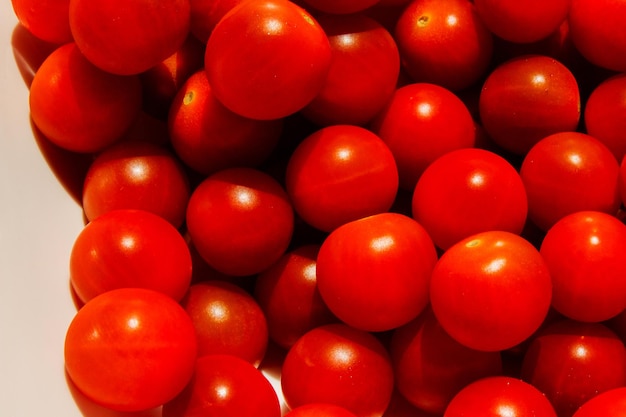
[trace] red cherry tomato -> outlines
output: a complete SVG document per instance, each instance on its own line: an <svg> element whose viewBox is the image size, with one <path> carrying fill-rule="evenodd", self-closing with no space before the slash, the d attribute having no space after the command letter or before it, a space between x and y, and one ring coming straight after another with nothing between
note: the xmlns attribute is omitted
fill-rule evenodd
<svg viewBox="0 0 626 417"><path fill-rule="evenodd" d="M474 147L476 134L473 118L467 107L458 96L443 87L426 83L413 83L397 89L385 108L372 121L372 130L383 139L393 154L396 161L399 173L400 186L404 189L412 191L424 169L437 158L448 152L457 149Z"/></svg>
<svg viewBox="0 0 626 417"><path fill-rule="evenodd" d="M184 390L175 398L163 406L162 417L192 417L196 416L217 417L235 417L244 416L267 417L281 417L281 412L278 398L271 384L261 372L250 363L236 356L215 354L200 357L197 361L193 378Z"/></svg>
<svg viewBox="0 0 626 417"><path fill-rule="evenodd" d="M592 398L586 402L574 413L573 417L596 417L600 416L607 417L622 417L626 411L626 387L618 387L602 393Z"/></svg>
<svg viewBox="0 0 626 417"><path fill-rule="evenodd" d="M198 252L207 263L217 270L228 275L241 276L257 274L269 267L285 253L291 240L294 224L294 214L286 192L278 182L264 172L250 168L232 168L217 172L206 178L192 193L187 210L187 226L192 241Z"/></svg>
<svg viewBox="0 0 626 417"><path fill-rule="evenodd" d="M146 0L127 1L123 0L71 0L69 12L70 27L76 43L83 54L95 65L105 71L120 75L138 74L156 65L177 51L188 36L190 21L190 7L189 0L161 0L157 2Z"/></svg>
<svg viewBox="0 0 626 417"><path fill-rule="evenodd" d="M536 142L548 135L565 131L574 131L578 126L581 109L581 100L577 82L571 71L561 63L550 57L534 55L514 58L500 65L489 74L483 85L479 100L480 119L486 131L492 140L506 150L518 154L525 154Z"/></svg>
<svg viewBox="0 0 626 417"><path fill-rule="evenodd" d="M521 166L520 175L527 191L529 209L528 218L541 229L545 231L564 216L578 211L587 210L600 211L616 215L620 205L619 184L619 165L611 151L598 140L586 134L575 132L563 132L551 135L540 140L526 155Z"/></svg>
<svg viewBox="0 0 626 417"><path fill-rule="evenodd" d="M576 47L586 59L596 65L615 71L626 71L626 35L623 30L623 20L626 16L626 4L620 1L606 0L572 0L569 17L572 39Z"/></svg>
<svg viewBox="0 0 626 417"><path fill-rule="evenodd" d="M74 43L68 43L58 48L49 55L41 65L34 76L30 89L30 111L33 122L49 140L64 149L76 152L97 152L120 140L137 118L141 109L142 97L140 80L137 76L123 77L107 73L94 66L83 56Z"/></svg>
<svg viewBox="0 0 626 417"><path fill-rule="evenodd" d="M317 16L318 21L329 38L332 54L332 60L327 78L320 92L302 111L307 118L320 125L346 124L365 125L381 110L395 91L400 69L400 61L398 49L392 35L377 21L363 14L353 14L349 15L325 15Z"/></svg>
<svg viewBox="0 0 626 417"><path fill-rule="evenodd" d="M626 246L626 225L613 216L600 212L582 211L565 216L548 230L542 242L540 251L550 271L553 283L553 297L552 304L555 309L565 316L580 321L598 322L610 319L626 308L626 280L626 258L623 253Z"/></svg>
<svg viewBox="0 0 626 417"><path fill-rule="evenodd" d="M518 235L503 231L488 231L471 236L450 247L440 258L433 271L430 284L431 304L436 317L446 332L459 342L473 349L489 351L496 351L511 348L529 338L541 325L549 310L552 292L552 284L548 269L538 250L530 243Z"/></svg>
<svg viewBox="0 0 626 417"><path fill-rule="evenodd" d="M623 343L615 333L600 323L582 323L570 320L563 320L550 325L543 329L540 334L534 337L525 354L521 371L521 378L541 390L551 402L559 416L571 416L584 402L601 393L611 389L626 386L626 349Z"/></svg>
<svg viewBox="0 0 626 417"><path fill-rule="evenodd" d="M190 193L189 181L181 163L166 148L146 142L122 142L106 149L95 158L85 177L82 202L87 219L92 220L102 214L117 209L142 209L159 215L177 227L181 226L185 217L185 212Z"/></svg>
<svg viewBox="0 0 626 417"><path fill-rule="evenodd" d="M152 290L133 288L110 290L94 298L78 311L67 331L65 342L65 366L69 376L78 389L95 402L111 409L122 411L138 411L156 407L172 399L186 386L193 374L197 350L196 336L190 319L183 309L170 297Z"/></svg>
<svg viewBox="0 0 626 417"><path fill-rule="evenodd" d="M38 38L44 41L60 45L72 41L72 35L69 23L69 0L52 0L48 1L34 0L11 0L13 10L20 23L31 33Z"/></svg>
<svg viewBox="0 0 626 417"><path fill-rule="evenodd" d="M389 403L393 390L393 372L391 362L384 346L374 335L342 324L330 324L315 328L301 337L287 353L282 368L281 386L286 403L291 409L310 403L329 403L343 407L360 417L381 417Z"/></svg>
<svg viewBox="0 0 626 417"><path fill-rule="evenodd" d="M252 296L240 287L229 282L212 280L200 282L191 285L181 304L192 319L198 338L198 356L204 356L214 354L226 354L239 357L258 367L265 355L268 342L268 331L266 319L260 307Z"/></svg>
<svg viewBox="0 0 626 417"><path fill-rule="evenodd" d="M543 393L533 386L516 378L504 376L495 376L481 379L466 386L453 398L442 417L460 417L469 415L482 416L507 417L513 416L518 417L557 417L555 410Z"/></svg>
<svg viewBox="0 0 626 417"><path fill-rule="evenodd" d="M389 330L407 323L419 315L428 303L428 290L431 272L437 259L435 247L427 233L421 225L409 217L395 213L382 213L348 223L333 231L322 243L317 260L317 283L321 296L331 311L342 321L354 327L369 331L380 331Z"/></svg>
<svg viewBox="0 0 626 417"><path fill-rule="evenodd" d="M217 98L229 109L243 116L255 119L278 119L299 111L319 93L325 81L331 63L331 48L327 37L320 26L307 11L287 0L255 0L244 2L231 10L218 22L207 42L205 65L209 82Z"/></svg>
<svg viewBox="0 0 626 417"><path fill-rule="evenodd" d="M382 0L302 0L302 2L316 10L328 13L345 15L360 12L379 3Z"/></svg>
<svg viewBox="0 0 626 417"><path fill-rule="evenodd" d="M344 408L333 404L319 403L310 403L295 408L287 413L284 417L318 417L322 416L327 417L357 417L355 414Z"/></svg>
<svg viewBox="0 0 626 417"><path fill-rule="evenodd" d="M267 159L278 143L283 126L283 119L267 121L249 119L232 112L223 106L216 98L206 76L206 71L202 70L193 74L178 91L170 107L168 123L171 143L176 153L186 165L202 175L210 175L220 170L237 166L257 167Z"/></svg>
<svg viewBox="0 0 626 417"><path fill-rule="evenodd" d="M584 120L587 133L604 143L613 153L618 161L621 161L626 154L626 121L623 116L626 109L626 100L623 99L626 92L626 74L620 74L605 80L598 85L591 93L586 103L584 113Z"/></svg>
<svg viewBox="0 0 626 417"><path fill-rule="evenodd" d="M254 295L265 314L268 325L270 338L279 345L288 349L306 332L322 325L337 321L324 302L317 287L316 260L319 249L319 245L305 245L297 248L287 253L266 270L259 274L255 282Z"/></svg>
<svg viewBox="0 0 626 417"><path fill-rule="evenodd" d="M205 44L209 37L215 26L227 12L242 2L242 0L190 0L191 12L190 30L193 35Z"/></svg>
<svg viewBox="0 0 626 417"><path fill-rule="evenodd" d="M403 67L414 82L425 82L437 84L454 91L462 90L476 83L487 71L493 52L493 37L477 14L473 3L466 0L425 0L409 2L397 22L395 28L395 38L398 44Z"/></svg>
<svg viewBox="0 0 626 417"><path fill-rule="evenodd" d="M520 234L524 228L528 209L526 193L523 182L515 168L504 158L490 151L479 149L462 149L447 153L436 160L426 169L418 181L413 195L412 206L413 217L425 228L437 246L442 249L446 249L460 240L476 233L492 230L502 230Z"/></svg>
<svg viewBox="0 0 626 417"><path fill-rule="evenodd" d="M168 295L177 301L181 300L187 291L191 280L192 266L191 256L186 242L178 230L163 218L147 211L139 210L115 210L104 214L87 224L75 240L70 257L70 278L72 287L80 299L85 302L106 291L118 288L133 287L153 289Z"/></svg>
<svg viewBox="0 0 626 417"><path fill-rule="evenodd" d="M418 318L394 331L391 338L390 353L394 367L397 389L413 404L421 409L434 414L441 415L454 395L468 384L481 378L502 373L502 360L499 352L483 352L472 349L460 344L449 336L437 321L431 309L427 309Z"/></svg>
<svg viewBox="0 0 626 417"><path fill-rule="evenodd" d="M549 1L537 0L529 0L522 2L505 2L494 0L475 0L476 10L485 24L495 35L512 42L527 43L538 41L547 37L557 30L561 23L566 20L570 8L571 0L553 0Z"/></svg>
<svg viewBox="0 0 626 417"><path fill-rule="evenodd" d="M346 223L367 216L388 211L394 202L398 187L398 172L394 158L388 147L378 136L362 127L347 125L334 125L319 130L304 139L291 155L286 171L286 188L296 212L308 224L323 231L329 232Z"/></svg>

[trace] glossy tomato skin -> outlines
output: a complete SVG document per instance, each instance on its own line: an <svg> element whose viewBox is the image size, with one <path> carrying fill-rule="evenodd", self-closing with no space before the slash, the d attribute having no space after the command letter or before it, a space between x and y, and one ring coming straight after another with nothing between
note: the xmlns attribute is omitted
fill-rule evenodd
<svg viewBox="0 0 626 417"><path fill-rule="evenodd" d="M194 375L187 387L175 398L163 406L163 417L191 417L195 416L214 417L234 417L247 416L270 417L281 417L281 412L278 398L271 384L261 372L250 363L236 356L215 354L198 358Z"/></svg>
<svg viewBox="0 0 626 417"><path fill-rule="evenodd" d="M203 176L207 176L220 170L237 166L257 167L268 158L277 145L284 124L282 119L263 121L250 119L239 115L227 109L215 97L206 75L203 69L190 76L178 91L169 109L168 126L171 143L176 153L185 164Z"/></svg>
<svg viewBox="0 0 626 417"><path fill-rule="evenodd" d="M242 2L242 0L190 0L191 13L190 20L190 30L193 35L205 45L209 37L215 26L227 12Z"/></svg>
<svg viewBox="0 0 626 417"><path fill-rule="evenodd" d="M573 417L595 417L599 416L612 417L616 417L623 416L626 411L626 387L618 387L597 395L586 402L574 413Z"/></svg>
<svg viewBox="0 0 626 417"><path fill-rule="evenodd" d="M137 118L142 106L141 86L138 76L123 77L107 73L92 65L79 50L74 42L70 42L54 50L41 65L34 76L30 89L29 101L31 116L34 123L50 141L67 150L86 153L99 151L121 139Z"/></svg>
<svg viewBox="0 0 626 417"><path fill-rule="evenodd" d="M444 87L427 83L412 83L397 89L385 107L373 120L371 124L372 131L382 138L392 152L397 163L400 188L412 191L424 169L437 158L448 152L456 149L473 147L476 142L476 132L472 116L468 108L459 97Z"/></svg>
<svg viewBox="0 0 626 417"><path fill-rule="evenodd" d="M513 233L502 231L487 231L466 238L451 246L439 259L433 271L430 285L430 302L436 317L446 332L461 344L477 350L496 351L513 347L530 337L544 321L550 306L552 291L552 284L548 268L537 249L525 239Z"/></svg>
<svg viewBox="0 0 626 417"><path fill-rule="evenodd" d="M189 32L190 18L190 7L189 0L162 0L158 2L143 0L126 1L122 0L70 0L69 18L71 31L77 46L90 62L107 72L123 75L138 74L151 68L177 51L185 41Z"/></svg>
<svg viewBox="0 0 626 417"><path fill-rule="evenodd" d="M142 210L114 210L100 216L87 224L77 237L73 245L70 256L70 279L72 287L80 299L85 302L106 291L118 288L132 287L147 288L162 292L177 301L181 300L187 291L191 280L192 260L186 241L173 225L158 215Z"/></svg>
<svg viewBox="0 0 626 417"><path fill-rule="evenodd" d="M502 230L520 234L525 226L528 209L526 193L523 183L517 171L507 160L495 153L481 149L468 148L449 152L436 160L426 169L418 181L413 194L412 203L413 217L426 229L436 245L444 250L460 240L476 233L492 230Z"/></svg>
<svg viewBox="0 0 626 417"><path fill-rule="evenodd" d="M255 282L254 295L265 314L267 320L270 338L276 343L284 348L288 349L306 332L316 327L337 321L324 302L317 287L316 263L320 245L314 244L309 244L293 249L284 255L270 267L258 275Z"/></svg>
<svg viewBox="0 0 626 417"><path fill-rule="evenodd" d="M369 331L383 331L392 329L407 323L419 315L427 305L430 275L437 258L435 246L424 228L410 217L395 213L382 213L348 223L333 231L322 243L317 260L317 281L320 294L331 311L342 321L354 327Z"/></svg>
<svg viewBox="0 0 626 417"><path fill-rule="evenodd" d="M587 133L604 143L613 153L618 161L622 160L626 154L626 122L622 116L626 110L626 101L624 97L626 93L626 74L620 74L611 77L603 81L596 87L592 91L586 103L584 111L584 122Z"/></svg>
<svg viewBox="0 0 626 417"><path fill-rule="evenodd" d="M231 10L218 22L207 42L205 65L209 82L213 88L215 96L229 109L243 116L255 119L278 119L299 111L311 101L321 90L329 70L331 59L331 48L327 37L322 28L307 11L287 0L255 0L244 2Z"/></svg>
<svg viewBox="0 0 626 417"><path fill-rule="evenodd" d="M140 411L159 406L175 397L186 386L193 374L197 351L196 336L190 319L180 305L170 297L152 290L133 288L124 288L109 291L94 298L79 310L68 328L65 341L65 365L68 375L80 391L93 401L108 408L121 411Z"/></svg>
<svg viewBox="0 0 626 417"><path fill-rule="evenodd" d="M390 353L394 367L396 387L410 402L419 408L433 414L442 415L453 396L469 383L484 377L502 374L502 359L499 352L481 352L462 345L450 337L439 324L431 310L427 309L417 319L393 331L390 347Z"/></svg>
<svg viewBox="0 0 626 417"><path fill-rule="evenodd" d="M508 416L531 417L557 417L555 410L543 393L533 386L519 379L505 376L494 376L481 379L470 384L464 388L453 398L442 417L460 417L469 415L503 417Z"/></svg>
<svg viewBox="0 0 626 417"><path fill-rule="evenodd" d="M505 61L490 73L483 84L479 99L479 111L482 124L491 139L504 149L515 154L523 155L537 142L544 137L555 133L577 130L581 111L581 100L577 81L569 69L553 58L539 55L526 55Z"/></svg>
<svg viewBox="0 0 626 417"><path fill-rule="evenodd" d="M356 417L356 415L345 408L333 404L321 403L311 403L300 406L289 411L286 415L286 417L317 417L321 416L328 417Z"/></svg>
<svg viewBox="0 0 626 417"><path fill-rule="evenodd" d="M11 0L12 8L18 20L27 30L38 38L44 41L60 45L72 41L72 36L69 24L69 0L55 0L51 1L29 0Z"/></svg>
<svg viewBox="0 0 626 417"><path fill-rule="evenodd" d="M621 28L624 16L626 16L626 6L623 2L607 0L596 1L590 0L572 0L571 7L568 20L571 28L572 39L576 47L586 59L596 65L615 71L626 71L626 36Z"/></svg>
<svg viewBox="0 0 626 417"><path fill-rule="evenodd" d="M414 82L424 82L433 83L455 91L462 90L476 83L487 71L493 52L493 37L477 14L473 3L465 0L425 0L409 2L395 25L395 38L398 44L403 67Z"/></svg>
<svg viewBox="0 0 626 417"><path fill-rule="evenodd" d="M316 131L299 144L289 159L286 171L286 188L296 212L305 222L323 231L329 232L346 223L363 217L388 211L394 202L398 187L398 172L393 155L385 143L377 135L362 127L350 125L333 125Z"/></svg>
<svg viewBox="0 0 626 417"><path fill-rule="evenodd" d="M181 304L193 322L198 339L198 356L204 356L214 354L226 354L240 357L255 366L259 366L266 352L268 341L268 335L267 322L261 308L252 296L242 288L232 283L225 281L210 280L196 283L191 285Z"/></svg>
<svg viewBox="0 0 626 417"><path fill-rule="evenodd" d="M250 168L229 168L213 174L202 181L193 192L189 201L186 217L188 230L192 241L198 252L207 263L217 270L228 275L241 276L257 274L270 266L286 252L292 236L294 225L293 209L285 190L274 178L259 170Z"/></svg>
<svg viewBox="0 0 626 417"><path fill-rule="evenodd" d="M301 111L307 118L320 125L344 124L365 125L383 108L395 90L400 70L400 60L397 45L391 34L380 23L364 14L351 14L349 15L318 15L316 18L327 35L331 46L332 58L328 75L320 93Z"/></svg>
<svg viewBox="0 0 626 417"><path fill-rule="evenodd" d="M601 211L610 214L616 214L620 206L619 183L619 165L613 154L602 142L591 136L577 132L560 132L544 138L531 148L524 158L520 170L520 175L526 188L529 207L528 218L541 229L545 231L564 216L578 211L587 210Z"/></svg>
<svg viewBox="0 0 626 417"><path fill-rule="evenodd" d="M494 0L475 0L474 4L479 15L487 27L498 36L509 41L521 43L528 43L542 40L556 31L560 24L567 19L572 0L562 0L550 1L534 0L522 2L502 2Z"/></svg>
<svg viewBox="0 0 626 417"><path fill-rule="evenodd" d="M540 251L550 270L553 282L553 307L563 315L576 320L588 322L597 322L607 320L617 315L626 308L626 283L624 279L626 272L626 259L623 254L626 243L626 225L613 216L602 212L580 211L563 217L548 230L542 242Z"/></svg>
<svg viewBox="0 0 626 417"><path fill-rule="evenodd" d="M181 163L167 148L145 142L122 142L106 149L96 157L87 172L84 183L82 201L85 214L89 221L105 213L117 209L139 209L149 211L163 217L176 227L181 226L184 220L187 203L191 192L188 178Z"/></svg>
<svg viewBox="0 0 626 417"><path fill-rule="evenodd" d="M616 334L604 325L597 323L583 323L571 320L562 320L548 326L533 338L525 353L521 371L521 378L541 390L551 402L559 416L571 416L586 401L603 392L626 385L626 347Z"/></svg>
<svg viewBox="0 0 626 417"><path fill-rule="evenodd" d="M309 331L298 340L288 352L282 366L281 384L286 403L292 409L308 403L325 402L343 407L360 417L381 417L390 400L393 389L393 371L389 356L383 344L373 334L342 324L328 324Z"/></svg>

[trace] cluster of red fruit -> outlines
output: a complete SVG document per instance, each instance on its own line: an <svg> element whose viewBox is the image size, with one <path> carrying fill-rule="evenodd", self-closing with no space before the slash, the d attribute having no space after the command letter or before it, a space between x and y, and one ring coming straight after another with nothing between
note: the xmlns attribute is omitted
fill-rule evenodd
<svg viewBox="0 0 626 417"><path fill-rule="evenodd" d="M611 0L366 0L12 0L15 13L26 30L52 46L30 83L30 111L36 131L65 152L89 158L79 193L87 224L76 240L70 256L71 283L80 307L66 334L65 365L72 383L93 402L123 413L157 408L164 417L218 416L295 417L379 417L492 415L502 417L620 417L626 414L626 231L622 211L626 198L626 2ZM270 344L282 353L278 371L285 410L268 378Z"/></svg>

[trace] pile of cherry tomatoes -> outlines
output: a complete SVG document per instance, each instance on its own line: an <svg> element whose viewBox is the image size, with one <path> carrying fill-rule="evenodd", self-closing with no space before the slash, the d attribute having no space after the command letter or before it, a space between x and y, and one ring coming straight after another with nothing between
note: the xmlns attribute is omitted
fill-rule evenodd
<svg viewBox="0 0 626 417"><path fill-rule="evenodd" d="M58 0L12 0L14 11L24 28L51 47L37 66L30 87L30 111L35 131L54 146L86 161L78 193L86 221L70 253L69 272L78 310L65 338L65 365L71 383L92 402L121 413L157 409L163 417L235 416L276 417L455 417L468 416L531 417L626 416L626 226L622 212L626 198L626 2L610 0ZM281 378L279 392L266 376L272 371Z"/></svg>

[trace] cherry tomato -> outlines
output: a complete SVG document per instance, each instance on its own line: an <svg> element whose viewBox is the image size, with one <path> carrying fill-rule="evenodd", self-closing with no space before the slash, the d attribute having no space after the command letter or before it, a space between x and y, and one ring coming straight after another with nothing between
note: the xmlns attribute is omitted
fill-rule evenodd
<svg viewBox="0 0 626 417"><path fill-rule="evenodd" d="M258 274L276 262L286 251L290 242L294 225L294 214L286 192L276 180L264 172L250 168L230 168L211 175L201 182L191 195L187 210L187 227L192 241L198 252L207 263L217 270L228 275L239 276Z"/></svg>
<svg viewBox="0 0 626 417"><path fill-rule="evenodd" d="M207 176L220 170L237 166L257 167L268 158L278 143L283 126L283 119L264 121L249 119L232 112L223 106L215 97L204 70L193 74L178 91L170 107L168 123L171 143L176 153L184 163L198 173Z"/></svg>
<svg viewBox="0 0 626 417"><path fill-rule="evenodd" d="M244 2L231 10L217 23L208 40L205 57L205 67L215 95L227 108L243 116L255 119L278 119L299 111L319 93L325 81L331 62L331 48L327 37L322 28L307 11L287 0L255 0Z"/></svg>
<svg viewBox="0 0 626 417"><path fill-rule="evenodd" d="M600 416L607 417L622 417L626 411L626 387L618 387L597 395L586 402L574 413L573 417L596 417Z"/></svg>
<svg viewBox="0 0 626 417"><path fill-rule="evenodd" d="M460 344L449 336L437 321L431 309L427 309L418 318L394 331L391 340L390 351L395 373L396 387L410 402L419 408L433 414L442 415L453 396L468 384L481 378L502 373L502 360L499 352L483 352L472 349Z"/></svg>
<svg viewBox="0 0 626 417"><path fill-rule="evenodd" d="M88 60L105 71L120 75L138 74L156 65L177 51L187 38L190 24L190 7L189 0L161 0L157 2L149 0L70 0L69 21L72 34L78 47Z"/></svg>
<svg viewBox="0 0 626 417"><path fill-rule="evenodd" d="M72 35L69 23L69 6L70 0L51 0L47 1L35 0L11 0L13 10L20 23L31 33L44 41L60 45L72 41Z"/></svg>
<svg viewBox="0 0 626 417"><path fill-rule="evenodd" d="M584 116L585 127L587 133L604 143L613 153L618 161L621 161L626 154L626 122L622 115L626 110L626 101L624 97L626 93L626 74L620 74L605 80L598 85L591 93L585 105Z"/></svg>
<svg viewBox="0 0 626 417"><path fill-rule="evenodd" d="M567 18L572 0L553 0L549 1L537 0L529 0L522 2L505 2L494 0L475 0L476 9L480 17L492 32L499 37L513 42L526 43L538 41L551 35Z"/></svg>
<svg viewBox="0 0 626 417"><path fill-rule="evenodd" d="M124 77L107 73L94 66L83 56L74 43L68 43L58 48L49 55L38 69L31 84L29 100L31 116L34 123L49 140L65 149L76 152L97 152L120 140L137 118L141 109L142 100L141 86L138 76Z"/></svg>
<svg viewBox="0 0 626 417"><path fill-rule="evenodd" d="M78 311L67 331L65 342L65 366L69 376L79 390L94 402L119 411L139 411L158 406L172 399L187 385L193 374L197 350L196 336L190 319L183 309L170 297L150 289L124 288L109 291L94 298Z"/></svg>
<svg viewBox="0 0 626 417"><path fill-rule="evenodd" d="M577 130L581 109L580 93L576 79L569 69L554 59L546 56L528 55L509 60L500 65L489 74L483 85L479 100L480 119L486 131L492 140L506 150L516 154L525 154L537 142L544 137L555 133Z"/></svg>
<svg viewBox="0 0 626 417"><path fill-rule="evenodd" d="M318 21L329 38L332 54L332 60L327 78L320 92L302 111L307 118L320 125L344 124L365 125L381 110L395 91L400 69L400 60L397 46L391 34L377 21L363 14L353 14L349 15L325 15L317 16Z"/></svg>
<svg viewBox="0 0 626 417"><path fill-rule="evenodd" d="M424 172L418 181L413 194L412 205L413 216L427 231L437 246L442 249L446 249L460 240L476 233L492 230L502 230L520 234L524 228L528 209L526 193L523 183L517 171L506 159L490 151L479 149L460 149L448 153L435 160Z"/></svg>
<svg viewBox="0 0 626 417"><path fill-rule="evenodd" d="M596 138L578 132L560 132L541 139L526 155L521 165L520 174L526 189L529 207L528 218L541 229L545 231L565 215L584 210L602 211L611 214L616 214L620 206L619 181L619 165L611 151Z"/></svg>
<svg viewBox="0 0 626 417"><path fill-rule="evenodd" d="M316 131L301 142L290 157L286 171L286 188L295 210L302 219L313 227L328 232L350 221L389 210L393 203L398 189L398 173L394 157L385 143L375 134L364 128L351 125L334 125Z"/></svg>
<svg viewBox="0 0 626 417"><path fill-rule="evenodd" d="M409 217L395 213L382 213L348 223L334 230L322 243L317 260L317 283L321 296L331 311L342 321L356 328L371 331L389 330L407 323L419 315L428 303L428 290L431 272L437 259L435 247L427 233L421 225Z"/></svg>
<svg viewBox="0 0 626 417"><path fill-rule="evenodd" d="M316 10L328 13L345 15L360 12L379 3L382 0L302 0L302 2Z"/></svg>
<svg viewBox="0 0 626 417"><path fill-rule="evenodd" d="M425 83L414 83L398 88L386 106L373 120L371 129L383 139L393 154L396 161L399 173L400 186L404 189L412 191L425 168L437 158L452 150L471 147L475 145L476 132L473 120L468 108L459 97L441 86Z"/></svg>
<svg viewBox="0 0 626 417"><path fill-rule="evenodd" d="M291 409L310 403L329 403L343 407L360 417L381 417L389 403L393 390L393 372L390 358L383 344L373 334L342 324L329 324L311 330L303 335L289 350L283 362L281 384L286 403Z"/></svg>
<svg viewBox="0 0 626 417"><path fill-rule="evenodd" d="M615 71L626 71L626 35L622 29L623 20L626 15L626 6L623 2L610 0L572 0L569 17L572 39L576 47L586 59L596 65Z"/></svg>
<svg viewBox="0 0 626 417"><path fill-rule="evenodd" d="M121 142L105 150L96 157L86 174L83 191L83 207L87 219L92 220L102 214L115 209L142 209L159 215L177 227L181 226L185 217L185 212L190 193L189 181L181 163L166 148L146 142Z"/></svg>
<svg viewBox="0 0 626 417"><path fill-rule="evenodd" d="M177 51L154 66L139 75L143 88L143 96L144 110L153 116L163 120L167 118L170 107L175 96L189 77L196 72L203 69L205 45L193 36L189 36Z"/></svg>
<svg viewBox="0 0 626 417"><path fill-rule="evenodd" d="M105 213L87 224L77 237L72 248L70 256L70 278L73 289L81 300L85 302L102 293L116 288L132 287L147 288L162 292L179 302L186 293L190 283L192 270L191 256L186 242L178 230L163 218L150 212L141 210L116 210Z"/></svg>
<svg viewBox="0 0 626 417"><path fill-rule="evenodd" d="M215 26L227 12L242 2L242 0L190 0L191 11L190 32L205 45L209 37Z"/></svg>
<svg viewBox="0 0 626 417"><path fill-rule="evenodd" d="M453 398L442 417L460 417L469 415L482 416L507 417L513 416L518 417L557 417L555 410L543 393L533 386L519 379L505 376L494 376L481 379L466 386Z"/></svg>
<svg viewBox="0 0 626 417"><path fill-rule="evenodd" d="M337 321L324 302L317 287L316 260L320 245L305 245L289 251L270 267L258 275L255 282L254 295L265 314L268 325L270 338L279 345L288 349L306 332L322 325Z"/></svg>
<svg viewBox="0 0 626 417"><path fill-rule="evenodd" d="M550 271L553 283L553 307L562 314L575 320L597 322L610 319L626 308L626 282L624 278L626 271L626 259L623 252L626 247L626 225L613 216L600 212L582 211L565 216L548 230L542 243L540 251Z"/></svg>
<svg viewBox="0 0 626 417"><path fill-rule="evenodd" d="M454 91L462 90L476 83L487 71L493 52L493 37L477 14L473 3L466 0L423 0L409 2L397 22L395 28L395 38L398 44L403 67L413 81L433 83Z"/></svg>
<svg viewBox="0 0 626 417"><path fill-rule="evenodd" d="M623 343L615 333L600 323L583 323L571 320L563 320L550 325L533 338L525 354L521 372L522 379L541 390L551 402L559 416L571 416L584 402L601 393L611 389L626 386L626 349Z"/></svg>
<svg viewBox="0 0 626 417"><path fill-rule="evenodd" d="M434 268L430 284L431 305L436 317L446 332L461 344L477 350L494 351L511 348L529 338L541 325L549 310L552 292L552 284L548 268L538 250L525 239L513 233L502 231L487 231L468 237L451 246L439 259Z"/></svg>
<svg viewBox="0 0 626 417"><path fill-rule="evenodd" d="M356 417L356 415L345 408L333 404L321 403L310 403L295 408L287 413L284 417L318 417L322 416L327 417Z"/></svg>
<svg viewBox="0 0 626 417"><path fill-rule="evenodd" d="M253 297L242 288L230 282L213 280L200 282L191 285L181 304L192 319L198 338L198 356L204 356L214 354L227 354L239 357L258 367L264 357L268 343L268 333L267 322L262 310Z"/></svg>
<svg viewBox="0 0 626 417"><path fill-rule="evenodd" d="M261 372L248 362L236 356L215 354L198 358L195 368L195 373L192 379L185 389L175 398L164 405L162 417L191 417L195 416L214 417L239 417L244 416L267 417L281 417L281 412L278 398L271 384Z"/></svg>

